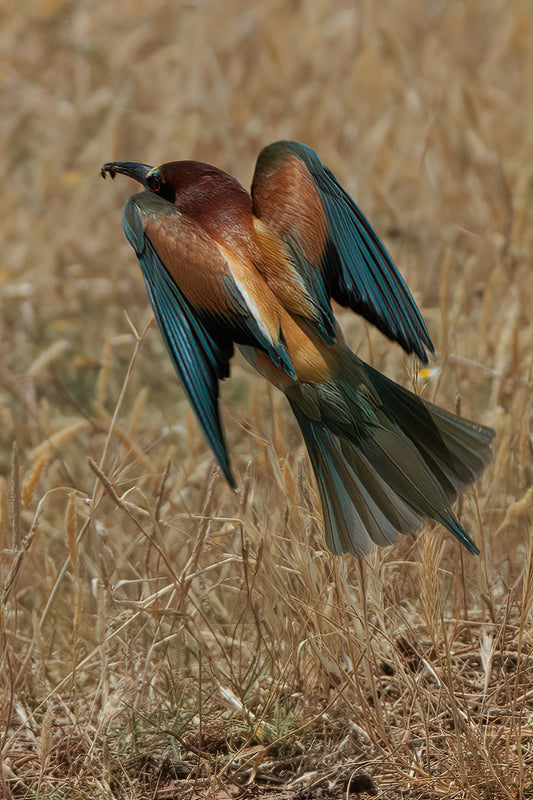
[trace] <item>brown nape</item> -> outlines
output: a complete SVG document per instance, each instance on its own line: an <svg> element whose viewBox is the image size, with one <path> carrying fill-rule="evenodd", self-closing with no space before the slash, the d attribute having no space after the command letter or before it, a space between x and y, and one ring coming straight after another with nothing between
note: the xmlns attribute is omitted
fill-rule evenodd
<svg viewBox="0 0 533 800"><path fill-rule="evenodd" d="M234 240L241 243L247 240L252 222L252 207L250 195L238 181L227 173L211 165L196 161L179 161L165 163L158 168L161 179L168 181L174 188L176 193L176 203L181 211L197 221L214 240Z"/></svg>

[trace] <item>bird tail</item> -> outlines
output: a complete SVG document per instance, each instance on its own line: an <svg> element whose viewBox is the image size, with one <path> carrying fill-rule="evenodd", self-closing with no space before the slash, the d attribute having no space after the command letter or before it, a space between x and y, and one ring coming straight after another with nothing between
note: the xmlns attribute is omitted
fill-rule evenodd
<svg viewBox="0 0 533 800"><path fill-rule="evenodd" d="M368 552L372 544L387 545L396 540L399 534L411 533L420 528L423 518L431 518L441 523L473 554L479 550L452 511L451 504L480 474L492 456L490 445L495 433L491 429L461 418L422 399L387 378L366 364L347 348L341 354L336 375L328 384L294 384L287 395L304 437L318 484L323 510L327 545L334 554L348 552L363 554Z"/></svg>

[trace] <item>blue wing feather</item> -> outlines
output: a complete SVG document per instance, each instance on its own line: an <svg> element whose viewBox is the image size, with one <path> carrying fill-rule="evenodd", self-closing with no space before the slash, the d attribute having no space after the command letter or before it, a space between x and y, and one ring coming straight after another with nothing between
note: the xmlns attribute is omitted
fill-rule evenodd
<svg viewBox="0 0 533 800"><path fill-rule="evenodd" d="M331 245L326 255L326 267L331 296L342 305L347 305L373 323L386 335L397 340L408 352L415 352L423 362L427 362L426 350L434 351L429 334L419 311L403 279L378 236L364 215L328 168L324 166L315 152L306 146L295 143L296 147L294 151L306 164L318 190L329 225Z"/></svg>
<svg viewBox="0 0 533 800"><path fill-rule="evenodd" d="M322 173L315 177L326 214L341 265L340 278L332 288L333 298L361 313L385 333L394 337L410 352L414 351L423 361L427 362L426 348L432 353L434 348L422 317L404 281L381 241L361 211L327 168L323 168ZM330 272L337 267L336 263L328 265Z"/></svg>
<svg viewBox="0 0 533 800"><path fill-rule="evenodd" d="M156 319L175 369L211 448L215 455L226 478L232 487L236 486L221 425L218 404L218 380L228 375L228 363L233 351L232 342L217 342L198 316L160 260L144 230L140 213L132 197L125 205L123 215L123 226L126 237L136 252Z"/></svg>

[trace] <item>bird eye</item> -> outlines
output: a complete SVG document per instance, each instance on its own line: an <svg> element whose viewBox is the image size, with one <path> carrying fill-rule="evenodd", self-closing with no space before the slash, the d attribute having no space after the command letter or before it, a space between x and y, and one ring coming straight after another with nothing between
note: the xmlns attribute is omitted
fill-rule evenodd
<svg viewBox="0 0 533 800"><path fill-rule="evenodd" d="M151 191L155 193L163 199L173 203L175 199L175 192L172 184L155 174L150 174L147 179L147 184Z"/></svg>

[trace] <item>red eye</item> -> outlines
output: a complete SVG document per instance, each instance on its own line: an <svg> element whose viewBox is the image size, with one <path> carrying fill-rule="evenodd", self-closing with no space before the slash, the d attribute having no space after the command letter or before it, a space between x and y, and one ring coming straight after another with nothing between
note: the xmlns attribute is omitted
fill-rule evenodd
<svg viewBox="0 0 533 800"><path fill-rule="evenodd" d="M157 176L152 176L150 182L150 187L153 192L158 193L161 191L161 182Z"/></svg>

